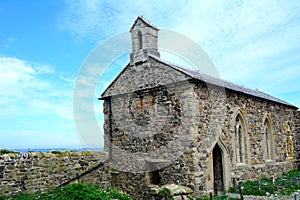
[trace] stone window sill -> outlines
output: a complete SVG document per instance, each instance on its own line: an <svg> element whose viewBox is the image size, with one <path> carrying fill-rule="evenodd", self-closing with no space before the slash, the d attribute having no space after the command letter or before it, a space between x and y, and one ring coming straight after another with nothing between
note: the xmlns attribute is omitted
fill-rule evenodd
<svg viewBox="0 0 300 200"><path fill-rule="evenodd" d="M245 163L236 163L236 168L238 169L242 169L249 168L249 165Z"/></svg>
<svg viewBox="0 0 300 200"><path fill-rule="evenodd" d="M266 160L265 163L268 164L274 164L276 162L273 160Z"/></svg>

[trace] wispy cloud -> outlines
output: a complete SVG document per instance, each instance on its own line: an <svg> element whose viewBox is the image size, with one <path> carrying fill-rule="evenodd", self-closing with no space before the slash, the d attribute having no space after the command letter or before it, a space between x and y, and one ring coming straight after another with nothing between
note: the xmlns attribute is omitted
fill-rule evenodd
<svg viewBox="0 0 300 200"><path fill-rule="evenodd" d="M299 85L300 79L295 73L299 69L298 64L300 60L299 55L300 45L300 3L296 1L274 1L270 0L256 1L222 1L218 0L208 1L180 1L175 4L168 0L151 3L143 1L130 1L78 1L74 3L66 2L67 8L63 24L63 28L78 38L88 38L94 40L102 40L120 32L127 31L138 15L143 15L153 21L155 25L177 31L184 34L199 43L207 52L215 64L222 77L227 80L253 88L265 89L272 94L281 96L285 89L279 91L278 86L286 86L292 84ZM293 87L295 95L300 94L300 90ZM275 82L266 77L277 78Z"/></svg>
<svg viewBox="0 0 300 200"><path fill-rule="evenodd" d="M0 96L2 100L1 103L4 106L1 108L6 108L12 106L26 105L26 109L31 109L32 113L41 112L45 109L48 109L44 111L49 115L53 114L53 115L64 116L69 115L68 120L72 119L71 115L72 87L65 87L63 82L55 73L55 69L49 66L44 64L32 63L21 59L10 57L2 57L0 59L0 86L1 92ZM0 112L6 116L9 115L19 114L18 113L6 112ZM59 114L58 109L65 113L63 115ZM70 111L65 112L67 108Z"/></svg>
<svg viewBox="0 0 300 200"><path fill-rule="evenodd" d="M60 79L60 74L56 72L51 66L27 61L17 58L0 56L0 88L1 92L0 96L1 100L0 105L1 133L4 134L8 132L14 135L18 135L20 130L27 129L30 133L39 132L41 137L52 137L60 135L57 139L58 140L62 137L61 135L67 135L71 132L74 134L72 106L72 96L73 88L69 84L65 84L64 80ZM53 127L61 127L58 131L53 129ZM52 144L58 142L53 139ZM37 144L27 144L30 145L39 145ZM21 134L18 138L22 138ZM7 141L10 137L6 137ZM50 133L52 129L54 132ZM12 140L10 143L14 143Z"/></svg>
<svg viewBox="0 0 300 200"><path fill-rule="evenodd" d="M12 37L8 37L3 39L0 38L0 46L4 47L5 48L9 48L13 42L17 40L16 38Z"/></svg>
<svg viewBox="0 0 300 200"><path fill-rule="evenodd" d="M170 19L172 19L171 15L176 16L176 12L171 12L177 7L176 11L180 5L185 6L185 2L179 2L174 7L174 2L169 0L167 1L157 1L154 3L141 0L130 0L112 1L108 0L98 1L90 1L81 0L77 1L65 1L66 8L60 16L61 19L59 27L63 30L68 31L77 40L89 40L100 41L108 38L113 35L121 33L125 31L129 31L130 26L138 15L144 15L154 21L159 21L171 23ZM174 18L174 23L176 23L176 18ZM158 11L161 14L157 14ZM165 23L159 23L162 25Z"/></svg>
<svg viewBox="0 0 300 200"><path fill-rule="evenodd" d="M102 21L106 19L101 15L102 10L101 9L101 2L99 1L66 1L67 10L63 13L63 18L64 16L63 22L64 22L62 26L59 27L63 29L64 30L66 30L70 32L73 36L77 38L82 37L93 36L93 32L98 32L95 30L97 30L101 27Z"/></svg>

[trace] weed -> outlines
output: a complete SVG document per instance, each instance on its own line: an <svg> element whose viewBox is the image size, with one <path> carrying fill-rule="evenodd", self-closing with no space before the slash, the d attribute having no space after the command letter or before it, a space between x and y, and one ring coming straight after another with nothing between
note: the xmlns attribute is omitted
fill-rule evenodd
<svg viewBox="0 0 300 200"><path fill-rule="evenodd" d="M18 154L16 153L20 153L18 152L6 149L0 149L0 155L11 153Z"/></svg>
<svg viewBox="0 0 300 200"><path fill-rule="evenodd" d="M98 187L87 184L82 183L80 184L72 184L65 187L57 188L52 191L45 192L45 193L23 194L14 195L14 196L5 198L3 199L22 200L30 200L34 199L45 200L91 200L89 199L98 200L109 200L113 199L124 200L131 200L131 198L127 195L115 190L109 189L101 189Z"/></svg>

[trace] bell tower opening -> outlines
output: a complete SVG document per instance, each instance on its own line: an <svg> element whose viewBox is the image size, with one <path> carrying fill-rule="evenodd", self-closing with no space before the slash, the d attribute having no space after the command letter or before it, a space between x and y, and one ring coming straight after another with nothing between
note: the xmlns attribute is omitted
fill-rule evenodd
<svg viewBox="0 0 300 200"><path fill-rule="evenodd" d="M149 54L154 55L152 56L160 57L160 55L157 48L158 44L157 45L158 37L158 28L154 26L147 20L141 16L139 16L135 21L130 30L132 42L132 51L130 55L130 64L133 65L137 63L143 62L147 61Z"/></svg>
<svg viewBox="0 0 300 200"><path fill-rule="evenodd" d="M138 48L139 50L143 48L143 43L141 42L143 42L142 38L142 34L139 30L137 35L138 37Z"/></svg>

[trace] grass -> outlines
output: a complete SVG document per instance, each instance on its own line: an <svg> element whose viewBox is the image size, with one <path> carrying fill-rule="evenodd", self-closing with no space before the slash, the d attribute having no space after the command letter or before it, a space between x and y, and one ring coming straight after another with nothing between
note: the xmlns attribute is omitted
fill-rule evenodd
<svg viewBox="0 0 300 200"><path fill-rule="evenodd" d="M56 150L52 150L50 151L49 152L49 153L54 154L62 154L62 151Z"/></svg>
<svg viewBox="0 0 300 200"><path fill-rule="evenodd" d="M7 200L31 200L35 199L44 200L91 200L89 199L98 200L109 200L113 199L124 200L131 200L131 198L127 195L118 191L110 189L102 189L98 187L87 184L82 183L80 184L72 184L65 187L57 188L51 191L46 192L44 193L24 194L20 194L9 197L0 197L0 199Z"/></svg>
<svg viewBox="0 0 300 200"><path fill-rule="evenodd" d="M285 174L284 173L282 177L276 177L274 185L272 182L272 178L264 178L260 180L260 191L258 191L258 181L250 181L246 181L240 184L243 188L243 193L244 195L265 196L273 194L273 195L277 194L279 196L289 196L294 192L300 190L300 171L298 170L292 170ZM202 197L190 197L190 200L210 200L210 196L204 196ZM220 196L215 196L214 195L213 200L223 200L228 199L227 195L222 195ZM239 193L238 189L237 187L235 191L232 187L229 191L231 193ZM240 198L230 198L230 200L237 200Z"/></svg>
<svg viewBox="0 0 300 200"><path fill-rule="evenodd" d="M219 196L213 196L213 200L227 200L228 198L228 196L226 195L221 195ZM204 197L190 198L190 200L210 200L210 197L208 196L202 196ZM230 198L230 200L238 200L240 199L234 198Z"/></svg>
<svg viewBox="0 0 300 200"><path fill-rule="evenodd" d="M0 149L0 155L11 153L18 154L16 153L20 153L18 152L6 149Z"/></svg>
<svg viewBox="0 0 300 200"><path fill-rule="evenodd" d="M0 196L0 200L5 200L9 199L16 200L30 200L34 199L47 200L87 200L91 199L98 200L109 200L113 199L124 200L131 200L131 198L127 195L112 189L102 189L98 187L82 183L80 184L72 184L65 187L55 189L44 193L26 194L22 194L16 195L9 197ZM245 195L266 196L268 192L268 194L275 194L285 196L289 196L294 192L300 189L300 171L296 170L292 170L281 177L276 178L274 185L271 178L265 178L260 180L260 191L258 191L258 181L246 181L241 184L243 187L243 194ZM214 196L213 199L216 200L223 200L228 199L225 194L220 196ZM209 196L200 197L190 198L192 200L209 200ZM232 188L230 190L231 193L239 193ZM232 200L236 200L238 199L230 198Z"/></svg>
<svg viewBox="0 0 300 200"><path fill-rule="evenodd" d="M298 190L300 190L300 171L296 170L293 170L284 175L275 179L275 183L273 184L271 178L263 178L260 182L260 191L258 191L258 181L246 181L241 184L243 188L243 194L245 195L266 196L269 194L275 194L284 196L288 196L292 194L294 192ZM231 188L230 191L232 193L238 193L238 189L237 188L235 192L233 188Z"/></svg>

